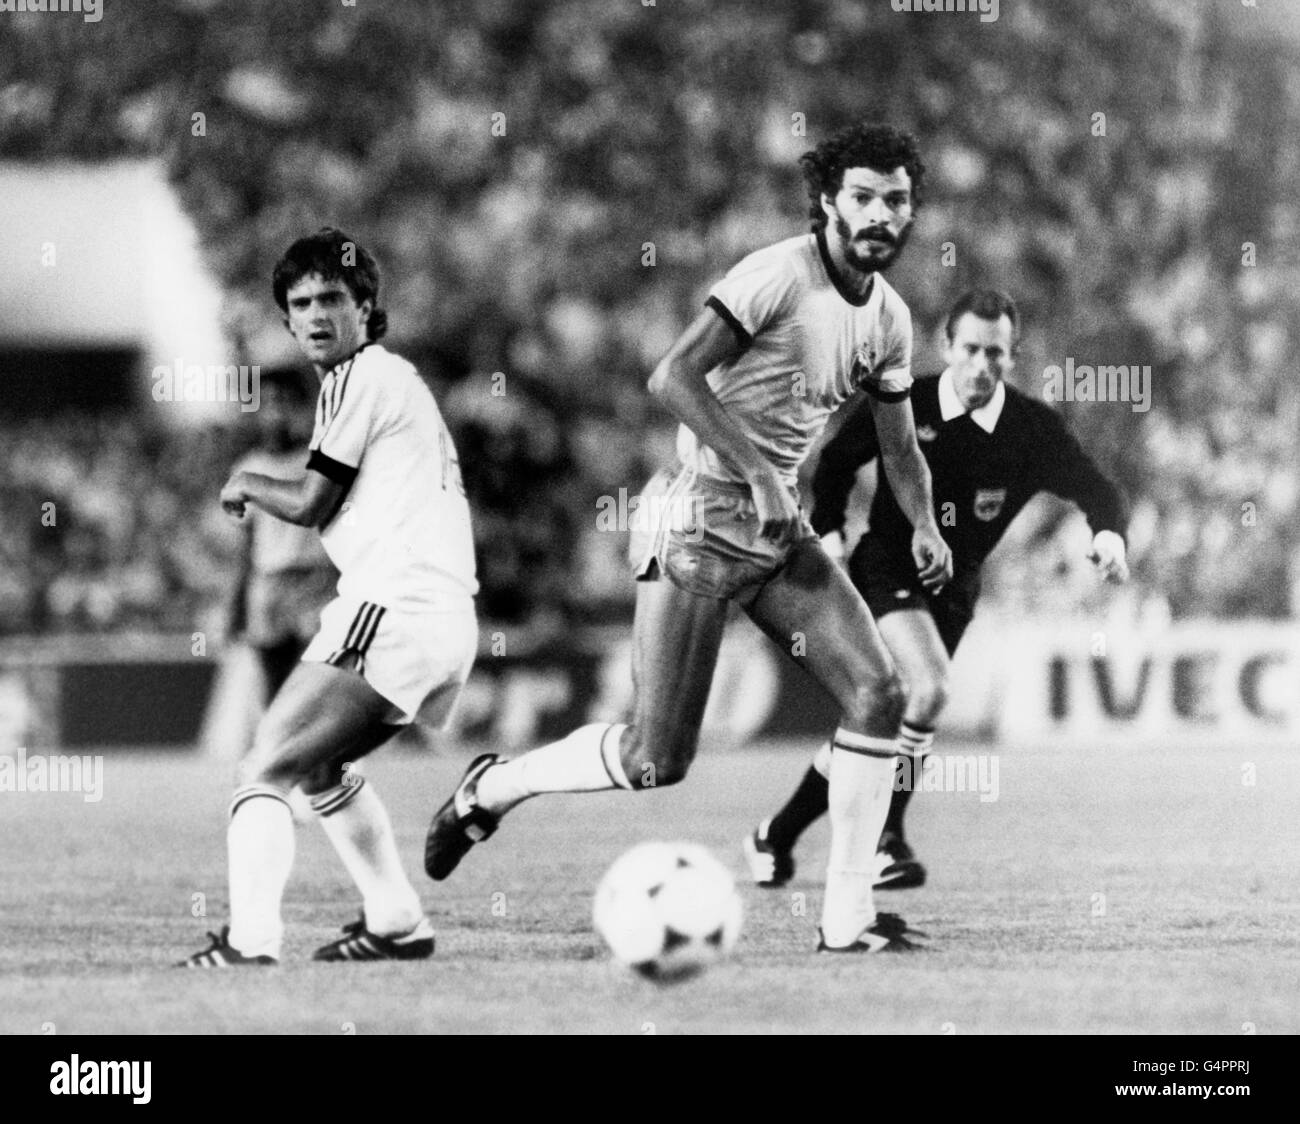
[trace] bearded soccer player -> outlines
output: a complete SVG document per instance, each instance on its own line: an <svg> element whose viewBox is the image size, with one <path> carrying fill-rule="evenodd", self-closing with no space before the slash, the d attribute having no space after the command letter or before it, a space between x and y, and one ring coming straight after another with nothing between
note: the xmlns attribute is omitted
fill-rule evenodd
<svg viewBox="0 0 1300 1124"><path fill-rule="evenodd" d="M320 629L262 718L230 806L228 837L231 921L208 947L182 962L182 967L209 968L277 963L282 941L281 900L293 863L295 842L289 792L300 785L363 898L362 917L314 954L325 961L428 958L434 950L434 933L399 858L390 821L372 786L349 767L417 718L437 724L444 722L471 669L478 642L473 596L477 590L469 513L454 447L432 393L411 364L380 345L387 317L377 306L380 279L376 263L360 245L338 230L326 229L294 243L274 269L273 292L287 327L322 381L305 475L289 481L246 471L234 472L219 496L224 510L243 519L250 504L285 522L319 528L324 548L339 571L338 596L321 612Z"/></svg>
<svg viewBox="0 0 1300 1124"><path fill-rule="evenodd" d="M812 203L813 231L752 253L714 286L704 309L654 370L648 389L681 421L678 470L654 508L664 516L638 564L633 667L636 690L632 723L586 725L557 742L507 761L491 753L475 758L454 794L435 815L427 837L425 866L434 880L447 877L474 843L488 839L508 810L539 793L654 788L682 781L693 757L730 601L736 602L823 685L840 704L843 716L834 737L830 783L832 837L819 950L868 953L913 947L901 918L875 912L870 868L888 804L904 698L899 678L864 602L822 546L799 506L795 474L832 411L862 389L880 439L881 455L907 517L915 521L910 553L926 587L937 588L951 576L949 552L933 519L927 467L918 447L910 405L911 314L880 274L903 248L922 189L923 167L913 138L885 125L863 125L837 134L801 159Z"/></svg>
<svg viewBox="0 0 1300 1124"><path fill-rule="evenodd" d="M1087 455L1052 409L1008 386L1021 326L1017 307L1007 294L975 289L957 300L946 319L946 370L915 382L912 398L920 444L931 470L936 518L953 553L954 580L936 593L917 580L907 546L910 524L887 474L880 481L870 509L869 526L848 559L849 576L868 604L907 687L908 699L899 738L900 761L889 811L877 848L876 888L902 889L923 885L927 873L904 838L904 815L947 698L949 663L972 616L980 589L981 566L1016 516L1040 490L1072 500L1084 511L1094 535L1089 557L1107 582L1127 581L1126 541L1127 509L1121 492ZM782 886L794 876L793 846L804 830L829 809L830 748L824 746L787 804L744 841L752 877L759 885ZM848 415L840 432L825 446L814 477L813 527L832 544L842 536L848 499L858 469L880 455L884 447L869 411L859 409Z"/></svg>

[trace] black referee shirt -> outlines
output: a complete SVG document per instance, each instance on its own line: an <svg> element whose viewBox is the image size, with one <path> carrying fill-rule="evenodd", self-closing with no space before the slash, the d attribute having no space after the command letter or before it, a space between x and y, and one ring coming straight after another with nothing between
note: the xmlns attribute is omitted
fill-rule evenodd
<svg viewBox="0 0 1300 1124"><path fill-rule="evenodd" d="M919 442L932 474L936 523L953 552L956 575L974 576L1018 513L1038 491L1047 491L1076 503L1085 514L1094 534L1105 529L1125 534L1128 508L1119 489L1090 459L1052 408L1005 385L1005 403L991 434L964 413L943 421L939 398L940 375L919 378L912 387L912 402ZM814 475L812 525L820 536L843 528L848 497L858 468L878 456L879 447L869 402L864 399L852 409L835 437L824 448ZM909 561L913 527L899 506L885 472L881 472L870 512L868 536Z"/></svg>

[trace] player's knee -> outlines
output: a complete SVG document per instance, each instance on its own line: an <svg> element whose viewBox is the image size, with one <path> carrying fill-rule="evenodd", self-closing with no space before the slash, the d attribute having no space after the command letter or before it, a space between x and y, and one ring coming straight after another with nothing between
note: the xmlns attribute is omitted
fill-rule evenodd
<svg viewBox="0 0 1300 1124"><path fill-rule="evenodd" d="M240 787L248 785L265 784L288 788L292 787L299 782L300 778L295 770L286 768L283 764L256 754L250 754L239 766L236 772L237 783Z"/></svg>
<svg viewBox="0 0 1300 1124"><path fill-rule="evenodd" d="M907 703L907 689L896 673L891 672L856 685L844 706L845 719L867 730L878 731L884 736L891 736L902 720Z"/></svg>
<svg viewBox="0 0 1300 1124"><path fill-rule="evenodd" d="M237 780L240 785L257 784L270 784L290 789L304 778L304 771L301 767L298 754L289 745L259 738L250 752L240 763L237 769Z"/></svg>
<svg viewBox="0 0 1300 1124"><path fill-rule="evenodd" d="M637 726L630 726L622 755L622 764L627 778L634 790L648 789L670 786L681 782L688 773L696 749L696 735L643 733Z"/></svg>
<svg viewBox="0 0 1300 1124"><path fill-rule="evenodd" d="M910 686L907 707L908 714L916 721L926 724L931 724L938 719L947 704L949 697L949 683L946 675L938 675L913 682Z"/></svg>

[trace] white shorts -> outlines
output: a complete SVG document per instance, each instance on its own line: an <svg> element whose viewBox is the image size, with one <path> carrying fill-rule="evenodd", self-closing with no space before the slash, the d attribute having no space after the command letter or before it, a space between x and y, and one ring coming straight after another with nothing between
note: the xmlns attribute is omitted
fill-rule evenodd
<svg viewBox="0 0 1300 1124"><path fill-rule="evenodd" d="M302 656L303 662L320 662L351 667L394 707L388 723L404 726L418 719L436 728L445 728L477 654L478 624L472 608L464 612L403 612L351 598L337 597L322 610L320 628Z"/></svg>

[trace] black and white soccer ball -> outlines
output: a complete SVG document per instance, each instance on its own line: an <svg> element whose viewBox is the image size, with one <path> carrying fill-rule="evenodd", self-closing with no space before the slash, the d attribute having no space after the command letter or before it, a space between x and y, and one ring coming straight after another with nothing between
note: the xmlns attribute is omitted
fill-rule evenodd
<svg viewBox="0 0 1300 1124"><path fill-rule="evenodd" d="M731 872L702 846L688 843L649 842L630 849L612 865L597 887L593 907L594 926L610 949L615 960L646 977L659 981L675 981L695 975L730 954L741 930L742 903Z"/></svg>

